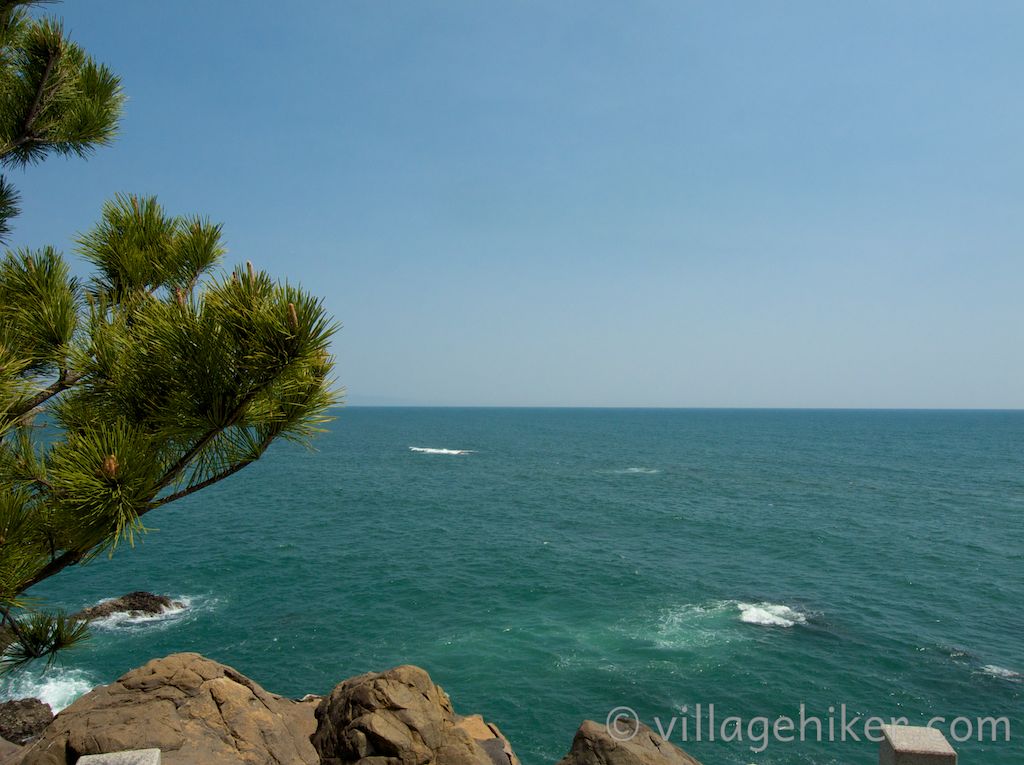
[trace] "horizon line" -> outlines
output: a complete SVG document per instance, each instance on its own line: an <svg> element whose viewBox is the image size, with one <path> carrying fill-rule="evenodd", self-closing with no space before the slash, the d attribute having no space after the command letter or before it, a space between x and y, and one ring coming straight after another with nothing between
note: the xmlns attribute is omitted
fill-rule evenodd
<svg viewBox="0 0 1024 765"><path fill-rule="evenodd" d="M542 409L561 410L565 409L598 410L699 411L853 411L869 412L991 412L1014 413L1024 412L1024 407L958 407L898 406L706 406L622 405L543 405L521 404L372 404L358 403L350 404L342 403L328 407L332 409L372 408L403 409Z"/></svg>

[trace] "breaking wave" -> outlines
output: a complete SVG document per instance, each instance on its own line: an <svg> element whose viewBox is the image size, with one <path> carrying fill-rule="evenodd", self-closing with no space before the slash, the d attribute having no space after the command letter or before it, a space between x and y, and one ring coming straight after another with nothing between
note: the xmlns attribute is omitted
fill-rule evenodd
<svg viewBox="0 0 1024 765"><path fill-rule="evenodd" d="M464 455L473 453L473 450L464 450L440 448L419 447L411 446L408 449L413 452L427 454L452 455Z"/></svg>
<svg viewBox="0 0 1024 765"><path fill-rule="evenodd" d="M737 622L765 627L788 628L808 623L808 615L786 605L763 602L754 604L733 600L717 600L699 604L685 604L662 610L653 624L632 632L631 637L649 639L659 648L683 649L696 649L743 639L745 628L737 627Z"/></svg>
<svg viewBox="0 0 1024 765"><path fill-rule="evenodd" d="M54 667L46 671L45 675L39 676L38 671L24 670L0 685L0 700L10 700L34 697L51 706L54 713L61 711L90 690L98 683L86 673L77 669L63 669Z"/></svg>
<svg viewBox="0 0 1024 765"><path fill-rule="evenodd" d="M804 624L808 621L806 615L784 605L764 602L756 604L737 602L736 606L740 611L740 620L745 623L766 626L789 628L799 624Z"/></svg>

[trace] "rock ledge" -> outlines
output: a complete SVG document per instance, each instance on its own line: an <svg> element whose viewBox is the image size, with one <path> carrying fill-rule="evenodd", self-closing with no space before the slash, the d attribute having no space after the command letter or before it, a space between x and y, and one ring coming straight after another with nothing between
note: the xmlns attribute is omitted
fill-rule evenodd
<svg viewBox="0 0 1024 765"><path fill-rule="evenodd" d="M83 755L153 748L161 749L163 765L202 763L206 765L318 765L319 759L308 739L315 729L314 704L295 702L270 693L232 668L192 653L180 653L157 659L126 674L110 685L95 688L59 714L37 741L26 748L21 765L72 765Z"/></svg>

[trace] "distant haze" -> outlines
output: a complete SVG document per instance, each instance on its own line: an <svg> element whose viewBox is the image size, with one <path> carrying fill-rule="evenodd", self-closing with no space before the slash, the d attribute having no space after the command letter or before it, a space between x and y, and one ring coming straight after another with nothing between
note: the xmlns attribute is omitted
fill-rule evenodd
<svg viewBox="0 0 1024 765"><path fill-rule="evenodd" d="M615 406L1023 407L1024 395L1024 3L902 3L450 2L155 3L93 0L42 7L62 17L75 40L122 75L129 100L121 139L87 161L58 159L10 176L24 196L11 245L71 247L72 236L96 219L103 200L118 191L156 194L174 212L200 212L224 223L230 262L247 260L324 296L329 309L345 325L335 344L340 380L356 403Z"/></svg>

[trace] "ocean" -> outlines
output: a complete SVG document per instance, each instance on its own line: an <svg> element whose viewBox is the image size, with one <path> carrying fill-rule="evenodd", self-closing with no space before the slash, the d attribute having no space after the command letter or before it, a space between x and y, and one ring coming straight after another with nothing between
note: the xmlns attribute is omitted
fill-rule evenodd
<svg viewBox="0 0 1024 765"><path fill-rule="evenodd" d="M566 753L582 719L605 721L613 709L627 707L652 727L660 723L672 741L708 765L875 763L878 745L864 740L863 724L846 728L846 740L827 741L830 718L838 740L843 717L904 717L918 725L940 715L967 741L955 744L963 764L1019 765L1024 755L1024 412L342 408L312 452L284 443L228 481L147 516L144 543L50 579L31 593L72 610L140 588L185 599L188 608L158 618L109 620L95 625L93 638L45 675L38 668L2 681L5 697L39 693L58 706L156 656L193 650L236 667L272 692L295 697L328 691L345 677L409 662L425 667L463 713L478 712L501 727L525 765L551 765ZM758 719L799 718L803 706L806 741L764 740ZM978 718L1006 717L1011 741L977 741ZM740 718L722 730L709 742L707 729L728 717ZM694 741L699 705L704 734Z"/></svg>

